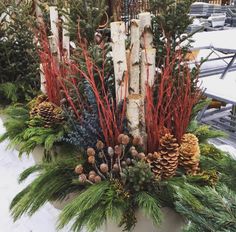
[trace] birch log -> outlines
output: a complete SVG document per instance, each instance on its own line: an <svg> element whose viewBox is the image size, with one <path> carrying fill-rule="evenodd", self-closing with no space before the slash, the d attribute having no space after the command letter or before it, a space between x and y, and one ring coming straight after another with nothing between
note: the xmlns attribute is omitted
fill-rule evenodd
<svg viewBox="0 0 236 232"><path fill-rule="evenodd" d="M51 6L49 7L50 13L50 22L52 35L53 35L57 46L57 50L58 58L60 57L59 40L58 21L59 23L58 11L56 6Z"/></svg>
<svg viewBox="0 0 236 232"><path fill-rule="evenodd" d="M46 87L46 81L44 73L43 64L40 64L40 84L41 82L40 88L41 92L46 95L47 94Z"/></svg>
<svg viewBox="0 0 236 232"><path fill-rule="evenodd" d="M117 102L119 102L124 99L127 95L128 88L128 84L126 80L127 72L126 50L125 45L126 34L125 33L125 26L124 22L114 22L112 23L111 24L111 28L112 48L112 53L114 65L115 78L116 88L116 96Z"/></svg>
<svg viewBox="0 0 236 232"><path fill-rule="evenodd" d="M62 44L63 48L63 52L65 53L67 59L68 58L69 60L70 54L70 41L68 20L68 16L63 15L62 18L63 23L62 38L63 46ZM70 9L68 8L63 10L69 15L70 11Z"/></svg>
<svg viewBox="0 0 236 232"><path fill-rule="evenodd" d="M144 116L144 101L143 96L142 96L139 94L133 94L128 96L127 109L126 115L127 113L127 118L129 121L129 129L130 133L134 136L139 136L143 137L145 130L145 120L143 116Z"/></svg>
<svg viewBox="0 0 236 232"><path fill-rule="evenodd" d="M130 84L129 86L130 92L129 90L130 94L139 94L140 92L140 20L134 20L131 20L131 37L130 56L129 74L130 80L129 79Z"/></svg>
<svg viewBox="0 0 236 232"><path fill-rule="evenodd" d="M151 86L154 84L155 74L155 65L156 49L151 48L149 49L142 50L141 57L141 94L144 96L146 96L146 85L147 83L150 87Z"/></svg>
<svg viewBox="0 0 236 232"><path fill-rule="evenodd" d="M152 33L151 30L151 13L149 12L144 12L139 14L140 26L140 33L141 39L140 37L141 43L141 47L145 49L150 48L152 47L153 39Z"/></svg>

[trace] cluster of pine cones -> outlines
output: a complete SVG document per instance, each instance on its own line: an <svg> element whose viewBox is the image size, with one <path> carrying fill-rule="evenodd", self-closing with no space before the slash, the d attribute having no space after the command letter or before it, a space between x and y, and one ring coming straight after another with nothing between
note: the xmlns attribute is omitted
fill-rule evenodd
<svg viewBox="0 0 236 232"><path fill-rule="evenodd" d="M199 169L200 153L199 145L198 140L196 136L192 134L185 134L182 138L181 144L179 145L175 137L169 133L166 133L160 140L160 148L159 152L155 152L152 154L148 154L146 160L150 165L151 168L157 179L167 179L174 176L178 167L183 167L187 174L191 175L195 175Z"/></svg>
<svg viewBox="0 0 236 232"><path fill-rule="evenodd" d="M32 103L30 113L30 117L31 119L36 118L36 117L41 119L43 121L44 127L49 128L56 124L57 124L61 123L64 119L63 112L61 108L54 104L48 101L47 97L44 95L39 95Z"/></svg>

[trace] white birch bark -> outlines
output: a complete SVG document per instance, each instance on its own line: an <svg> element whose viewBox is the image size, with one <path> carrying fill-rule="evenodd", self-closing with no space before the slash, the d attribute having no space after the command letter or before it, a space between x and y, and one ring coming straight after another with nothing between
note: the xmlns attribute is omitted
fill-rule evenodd
<svg viewBox="0 0 236 232"><path fill-rule="evenodd" d="M131 37L130 56L129 75L130 79L130 83L129 87L130 91L130 94L139 94L140 92L140 20L135 20L135 19L131 21Z"/></svg>
<svg viewBox="0 0 236 232"><path fill-rule="evenodd" d="M111 28L112 48L112 53L114 65L115 80L116 88L116 96L117 102L118 102L122 100L127 96L128 88L127 84L125 80L127 75L127 67L126 54L125 41L126 37L125 30L125 26L124 22L115 22L111 23Z"/></svg>
<svg viewBox="0 0 236 232"><path fill-rule="evenodd" d="M65 16L62 16L63 25L62 34L62 41L63 45L62 43L64 54L65 52L66 58L68 58L69 60L70 54L70 38L68 28L69 30L68 25L68 16L63 15ZM69 16L70 10L69 8L68 8L63 10L68 13Z"/></svg>
<svg viewBox="0 0 236 232"><path fill-rule="evenodd" d="M43 64L40 64L40 89L42 93L46 95L47 94L46 87L46 81L43 68Z"/></svg>
<svg viewBox="0 0 236 232"><path fill-rule="evenodd" d="M141 39L140 37L141 43L141 45L143 49L152 48L153 38L151 30L151 13L149 12L144 12L139 14L140 26L140 33Z"/></svg>
<svg viewBox="0 0 236 232"><path fill-rule="evenodd" d="M58 24L59 20L58 11L56 6L51 6L49 7L50 13L50 18L51 32L55 39L55 40L57 47L58 59L60 56L59 41L59 37Z"/></svg>
<svg viewBox="0 0 236 232"><path fill-rule="evenodd" d="M141 94L144 96L146 96L146 85L147 83L150 87L151 86L154 84L155 74L155 63L156 49L150 48L152 49L148 49L142 50L141 59Z"/></svg>
<svg viewBox="0 0 236 232"><path fill-rule="evenodd" d="M144 116L144 100L142 96L143 95L137 94L131 94L133 95L129 95L127 105L127 118L129 122L129 132L134 136L143 136L143 132L145 128L145 120L143 116Z"/></svg>

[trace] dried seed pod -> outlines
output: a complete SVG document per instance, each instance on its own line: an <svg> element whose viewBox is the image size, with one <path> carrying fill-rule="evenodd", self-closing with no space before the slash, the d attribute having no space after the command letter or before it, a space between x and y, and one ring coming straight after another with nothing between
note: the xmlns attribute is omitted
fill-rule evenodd
<svg viewBox="0 0 236 232"><path fill-rule="evenodd" d="M138 158L141 159L145 159L146 155L142 152L138 154Z"/></svg>
<svg viewBox="0 0 236 232"><path fill-rule="evenodd" d="M137 150L132 150L131 153L132 157L138 157L138 153L139 154Z"/></svg>
<svg viewBox="0 0 236 232"><path fill-rule="evenodd" d="M95 179L96 175L92 175L94 174L90 175L89 175L88 179L90 180L88 181L95 182Z"/></svg>
<svg viewBox="0 0 236 232"><path fill-rule="evenodd" d="M133 141L132 140L133 145L141 145L142 143L142 138L139 136L134 136Z"/></svg>
<svg viewBox="0 0 236 232"><path fill-rule="evenodd" d="M113 167L113 171L115 172L119 172L120 170L119 165L118 164L114 164Z"/></svg>
<svg viewBox="0 0 236 232"><path fill-rule="evenodd" d="M118 143L121 144L122 144L122 140L125 135L124 134L120 134L117 139Z"/></svg>
<svg viewBox="0 0 236 232"><path fill-rule="evenodd" d="M114 149L112 147L108 147L108 151L107 151L109 156L112 157L114 156Z"/></svg>
<svg viewBox="0 0 236 232"><path fill-rule="evenodd" d="M98 150L102 150L104 147L104 143L102 141L98 140L96 146Z"/></svg>
<svg viewBox="0 0 236 232"><path fill-rule="evenodd" d="M94 149L92 148L88 148L87 151L87 155L90 156L95 156L96 153Z"/></svg>
<svg viewBox="0 0 236 232"><path fill-rule="evenodd" d="M84 169L83 170L83 166L80 164L76 166L75 171L76 174L82 174Z"/></svg>
<svg viewBox="0 0 236 232"><path fill-rule="evenodd" d="M104 154L101 152L99 152L98 155L98 157L102 159L103 157L104 159Z"/></svg>
<svg viewBox="0 0 236 232"><path fill-rule="evenodd" d="M133 146L131 146L129 150L131 152L133 151L131 150L135 150L137 149Z"/></svg>
<svg viewBox="0 0 236 232"><path fill-rule="evenodd" d="M108 165L104 163L103 162L100 166L100 169L102 173L107 173L109 170Z"/></svg>
<svg viewBox="0 0 236 232"><path fill-rule="evenodd" d="M121 164L121 165L123 168L127 166L127 165L126 161L122 161Z"/></svg>
<svg viewBox="0 0 236 232"><path fill-rule="evenodd" d="M117 156L121 156L122 152L122 150L120 146L118 145L116 145L115 148L115 153Z"/></svg>
<svg viewBox="0 0 236 232"><path fill-rule="evenodd" d="M95 175L96 176L97 175L95 171L94 172L93 170L89 172L89 175Z"/></svg>
<svg viewBox="0 0 236 232"><path fill-rule="evenodd" d="M132 163L130 158L127 158L126 161L127 165L130 165Z"/></svg>
<svg viewBox="0 0 236 232"><path fill-rule="evenodd" d="M95 175L94 182L97 183L98 183L102 181L101 177L98 175L96 177Z"/></svg>
<svg viewBox="0 0 236 232"><path fill-rule="evenodd" d="M95 163L95 157L93 156L89 156L88 159L88 163L93 164Z"/></svg>
<svg viewBox="0 0 236 232"><path fill-rule="evenodd" d="M79 182L84 183L86 182L87 178L85 174L81 174L80 176L79 174Z"/></svg>
<svg viewBox="0 0 236 232"><path fill-rule="evenodd" d="M128 135L124 135L121 140L121 142L123 145L127 145L129 143L130 139Z"/></svg>

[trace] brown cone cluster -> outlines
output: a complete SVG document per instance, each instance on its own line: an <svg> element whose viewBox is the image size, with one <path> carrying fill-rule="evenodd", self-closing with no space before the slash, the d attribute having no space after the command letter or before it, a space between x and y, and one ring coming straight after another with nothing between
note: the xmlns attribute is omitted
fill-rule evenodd
<svg viewBox="0 0 236 232"><path fill-rule="evenodd" d="M46 101L42 101L41 103L37 104L32 108L30 112L30 116L31 118L38 117L42 119L44 123L45 127L50 127L55 124L62 122L64 119L62 109L54 104L50 102Z"/></svg>
<svg viewBox="0 0 236 232"><path fill-rule="evenodd" d="M166 179L171 177L175 175L177 167L178 167L179 151L179 143L178 145L177 140L172 134L168 133L167 133L160 139L160 153L161 159L160 163L162 167L162 169L161 174L163 179Z"/></svg>
<svg viewBox="0 0 236 232"><path fill-rule="evenodd" d="M157 152L152 153L154 154L150 153L149 153L146 159L146 162L149 163L150 167L152 171L158 180L159 179L161 178L162 171L161 158L161 154Z"/></svg>
<svg viewBox="0 0 236 232"><path fill-rule="evenodd" d="M200 150L199 146L198 139L195 135L188 133L183 136L181 142L180 149L179 164L185 169L187 174L195 175L199 169L200 155Z"/></svg>

